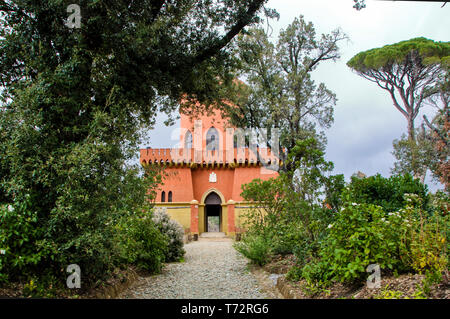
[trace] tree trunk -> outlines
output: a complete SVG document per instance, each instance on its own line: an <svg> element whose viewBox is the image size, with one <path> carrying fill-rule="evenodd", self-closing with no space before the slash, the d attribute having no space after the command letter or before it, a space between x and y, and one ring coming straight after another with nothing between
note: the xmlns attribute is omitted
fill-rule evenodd
<svg viewBox="0 0 450 319"><path fill-rule="evenodd" d="M415 141L415 134L414 119L411 114L408 119L408 128L407 126L408 132L408 137L410 141Z"/></svg>

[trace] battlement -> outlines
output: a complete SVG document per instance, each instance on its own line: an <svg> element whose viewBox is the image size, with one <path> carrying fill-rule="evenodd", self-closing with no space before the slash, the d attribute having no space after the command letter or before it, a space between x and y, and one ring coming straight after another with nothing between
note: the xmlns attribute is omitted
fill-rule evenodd
<svg viewBox="0 0 450 319"><path fill-rule="evenodd" d="M235 148L228 150L199 150L192 148L188 149L180 148L160 148L158 149L148 148L140 150L140 163L144 165L149 164L165 165L182 164L194 164L192 163L203 165L213 164L218 165L251 165L270 165L279 164L279 157L269 148L261 148L251 149L247 147L245 148Z"/></svg>

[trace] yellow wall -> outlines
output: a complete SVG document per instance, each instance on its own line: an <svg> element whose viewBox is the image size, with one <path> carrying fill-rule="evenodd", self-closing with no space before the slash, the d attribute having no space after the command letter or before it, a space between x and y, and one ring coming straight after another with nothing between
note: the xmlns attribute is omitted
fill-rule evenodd
<svg viewBox="0 0 450 319"><path fill-rule="evenodd" d="M165 207L167 208L167 212L171 218L177 221L182 225L185 230L190 228L191 211L190 204L191 203L175 203L171 202L173 203L165 203L157 204L154 206L159 207Z"/></svg>
<svg viewBox="0 0 450 319"><path fill-rule="evenodd" d="M238 228L243 229L246 221L245 215L252 209L251 207L255 205L254 203L242 202L235 204L235 227Z"/></svg>

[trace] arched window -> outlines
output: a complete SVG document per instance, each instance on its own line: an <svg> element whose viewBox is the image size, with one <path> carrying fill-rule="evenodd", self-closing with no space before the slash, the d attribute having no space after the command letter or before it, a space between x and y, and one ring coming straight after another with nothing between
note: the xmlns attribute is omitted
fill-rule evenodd
<svg viewBox="0 0 450 319"><path fill-rule="evenodd" d="M192 133L188 130L185 135L185 142L184 147L187 149L191 149L193 144L193 140Z"/></svg>
<svg viewBox="0 0 450 319"><path fill-rule="evenodd" d="M211 127L208 131L206 137L206 149L209 151L219 150L219 134L217 130L213 127Z"/></svg>
<svg viewBox="0 0 450 319"><path fill-rule="evenodd" d="M165 191L162 191L161 196L161 202L165 202Z"/></svg>
<svg viewBox="0 0 450 319"><path fill-rule="evenodd" d="M168 202L172 202L172 191L169 191L168 196Z"/></svg>

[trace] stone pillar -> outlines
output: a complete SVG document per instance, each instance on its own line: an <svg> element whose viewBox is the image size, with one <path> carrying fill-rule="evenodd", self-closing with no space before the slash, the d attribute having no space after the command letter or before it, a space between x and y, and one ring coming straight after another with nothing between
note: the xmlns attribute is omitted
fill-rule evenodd
<svg viewBox="0 0 450 319"><path fill-rule="evenodd" d="M192 200L191 203L191 221L190 230L191 234L198 234L199 232L198 223L199 225L198 216L198 201L196 200Z"/></svg>
<svg viewBox="0 0 450 319"><path fill-rule="evenodd" d="M235 232L235 202L231 199L230 199L227 204L228 222L228 235L233 235Z"/></svg>

